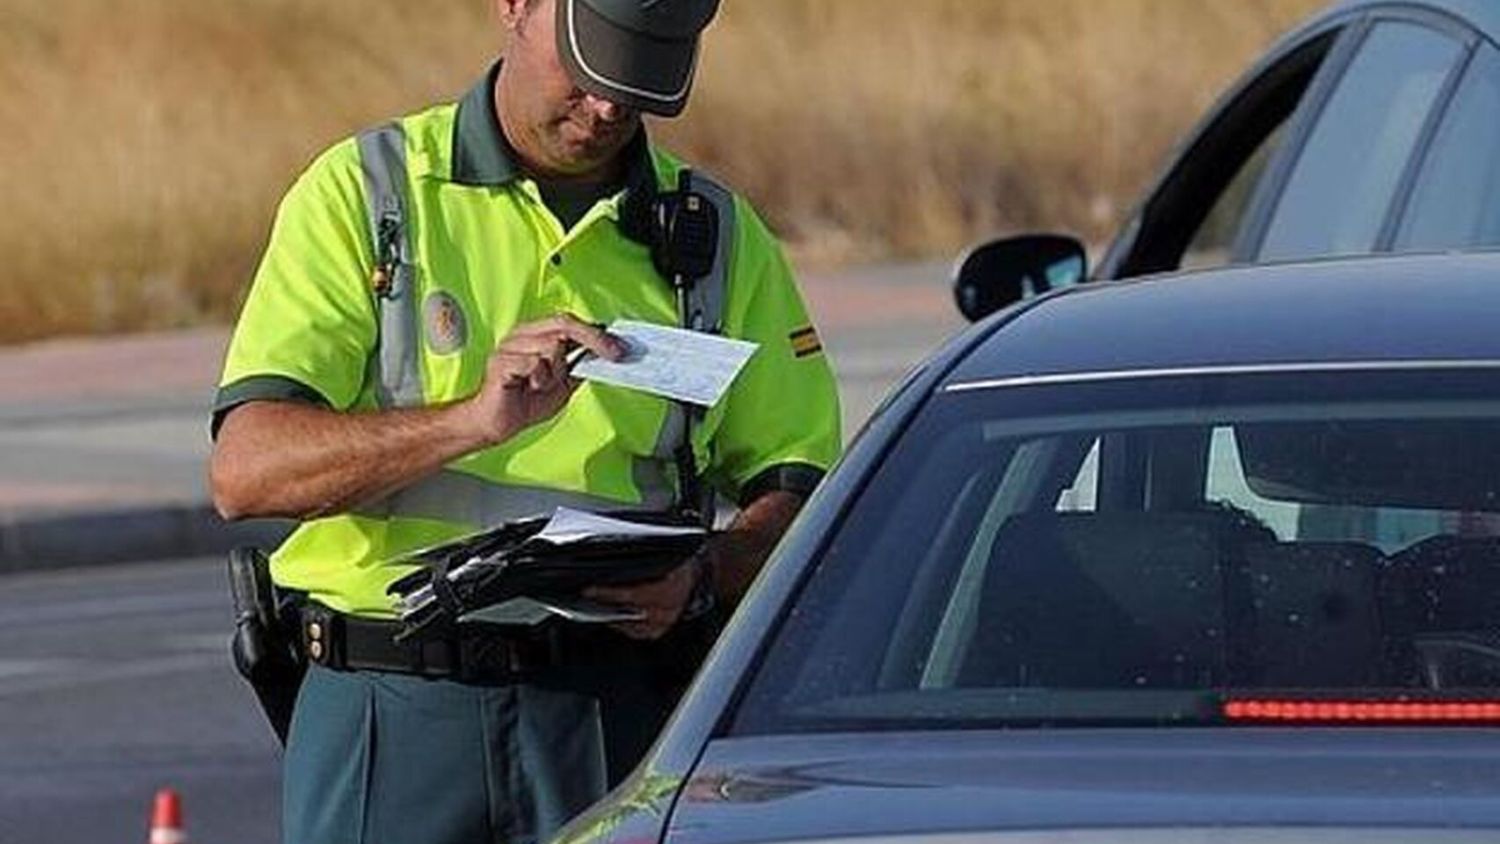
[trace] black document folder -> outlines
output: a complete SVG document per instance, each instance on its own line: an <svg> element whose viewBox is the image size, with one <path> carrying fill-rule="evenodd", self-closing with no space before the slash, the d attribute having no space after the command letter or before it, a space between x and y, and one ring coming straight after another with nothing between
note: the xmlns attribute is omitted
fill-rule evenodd
<svg viewBox="0 0 1500 844"><path fill-rule="evenodd" d="M404 627L403 638L447 631L468 616L517 598L537 599L543 606L574 601L585 588L597 585L620 585L657 579L695 556L710 534L703 526L656 514L631 513L594 515L560 508L554 515L511 522L484 532L420 551L407 559L423 567L398 581L387 590L395 597ZM577 619L579 615L559 612L559 616Z"/></svg>

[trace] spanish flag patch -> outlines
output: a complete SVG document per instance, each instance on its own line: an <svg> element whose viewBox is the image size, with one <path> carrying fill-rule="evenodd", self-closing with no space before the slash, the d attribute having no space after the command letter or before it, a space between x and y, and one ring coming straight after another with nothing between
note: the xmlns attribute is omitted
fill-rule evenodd
<svg viewBox="0 0 1500 844"><path fill-rule="evenodd" d="M795 357L800 358L806 357L822 351L822 344L814 328L810 325L790 333L789 338Z"/></svg>

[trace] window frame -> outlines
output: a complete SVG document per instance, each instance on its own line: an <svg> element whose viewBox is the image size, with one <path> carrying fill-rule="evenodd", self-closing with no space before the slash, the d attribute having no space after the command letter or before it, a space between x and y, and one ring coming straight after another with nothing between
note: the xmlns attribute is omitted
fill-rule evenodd
<svg viewBox="0 0 1500 844"><path fill-rule="evenodd" d="M1094 277L1101 279L1125 278L1179 269L1185 251L1206 218L1235 177L1265 141L1278 127L1285 127L1286 137L1271 157L1248 206L1239 231L1257 219L1256 199L1266 182L1282 178L1279 162L1302 143L1309 104L1320 99L1330 73L1341 68L1348 58L1350 32L1361 24L1359 14L1345 14L1326 19L1286 38L1240 78L1198 124L1141 201L1101 261ZM1238 262L1238 234L1231 252L1230 263Z"/></svg>
<svg viewBox="0 0 1500 844"><path fill-rule="evenodd" d="M1231 253L1233 263L1263 263L1260 258L1275 214L1297 164L1305 154L1308 141L1327 113L1327 107L1375 28L1383 24L1396 23L1421 26L1455 40L1459 50L1408 153L1370 252L1375 254L1392 252L1392 246L1418 177L1481 38L1474 29L1455 17L1428 8L1388 7L1363 13L1345 32L1313 84L1302 104L1306 109L1283 148L1275 156L1246 216L1247 224Z"/></svg>
<svg viewBox="0 0 1500 844"><path fill-rule="evenodd" d="M1240 79L1196 127L1121 229L1094 273L1095 279L1116 279L1176 270L1200 225L1247 161L1277 126L1285 126L1286 137L1271 157L1254 190L1230 250L1229 265L1256 263L1273 215L1304 147L1352 62L1374 26L1387 22L1414 23L1437 31L1457 41L1461 53L1442 84L1408 157L1381 223L1372 252L1390 253L1419 177L1454 98L1481 42L1500 48L1500 44L1453 14L1425 7L1392 5L1332 14L1285 38ZM1311 79L1301 88L1295 106L1278 122L1274 117L1307 64L1314 63Z"/></svg>
<svg viewBox="0 0 1500 844"><path fill-rule="evenodd" d="M1472 74L1481 72L1480 60L1485 49L1500 57L1500 46L1474 31L1462 63L1462 71L1450 83L1441 118L1428 128L1426 142L1417 159L1404 175L1403 187L1404 191L1382 230L1383 251L1396 251L1396 244L1407 222L1418 187L1432 162L1443 129L1447 126L1452 107Z"/></svg>

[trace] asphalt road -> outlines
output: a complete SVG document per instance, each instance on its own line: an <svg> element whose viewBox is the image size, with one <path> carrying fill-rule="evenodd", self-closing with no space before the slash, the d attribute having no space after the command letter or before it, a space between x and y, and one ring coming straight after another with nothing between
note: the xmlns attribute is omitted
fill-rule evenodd
<svg viewBox="0 0 1500 844"><path fill-rule="evenodd" d="M0 844L97 844L145 840L152 796L159 787L181 791L189 837L196 844L271 842L279 840L279 751L247 688L233 672L226 654L230 614L221 559L212 559L0 576ZM828 284L819 311L847 315L829 322L823 336L839 377L848 434L852 434L885 393L917 359L962 325L943 299L947 291L911 282L934 274L921 266L861 280L862 284ZM201 414L168 414L144 423L112 412L106 421L82 416L11 426L2 450L9 460L46 459L45 446L72 425L107 426L85 432L115 448L123 441L119 426L136 425L128 432L200 471L203 450ZM138 460L121 470L122 478L139 479L142 465Z"/></svg>
<svg viewBox="0 0 1500 844"><path fill-rule="evenodd" d="M182 791L189 832L194 842L272 842L278 839L279 796L277 747L247 690L232 670L227 657L228 603L221 560L196 560L66 572L13 575L0 582L0 755L0 841L81 844L145 840L151 801L157 788L170 786Z"/></svg>

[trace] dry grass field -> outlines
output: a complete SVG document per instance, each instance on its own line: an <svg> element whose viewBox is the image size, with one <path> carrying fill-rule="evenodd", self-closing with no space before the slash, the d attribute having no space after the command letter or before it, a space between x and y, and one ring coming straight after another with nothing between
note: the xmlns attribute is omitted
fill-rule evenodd
<svg viewBox="0 0 1500 844"><path fill-rule="evenodd" d="M728 0L710 35L694 104L680 121L655 127L657 139L728 178L758 203L804 263L823 263L949 253L973 238L1016 228L1056 227L1102 238L1160 164L1170 144L1253 55L1319 0L754 0ZM0 0L0 342L188 325L232 319L281 191L319 148L366 125L461 93L486 65L498 42L488 0L411 3L394 0Z"/></svg>

